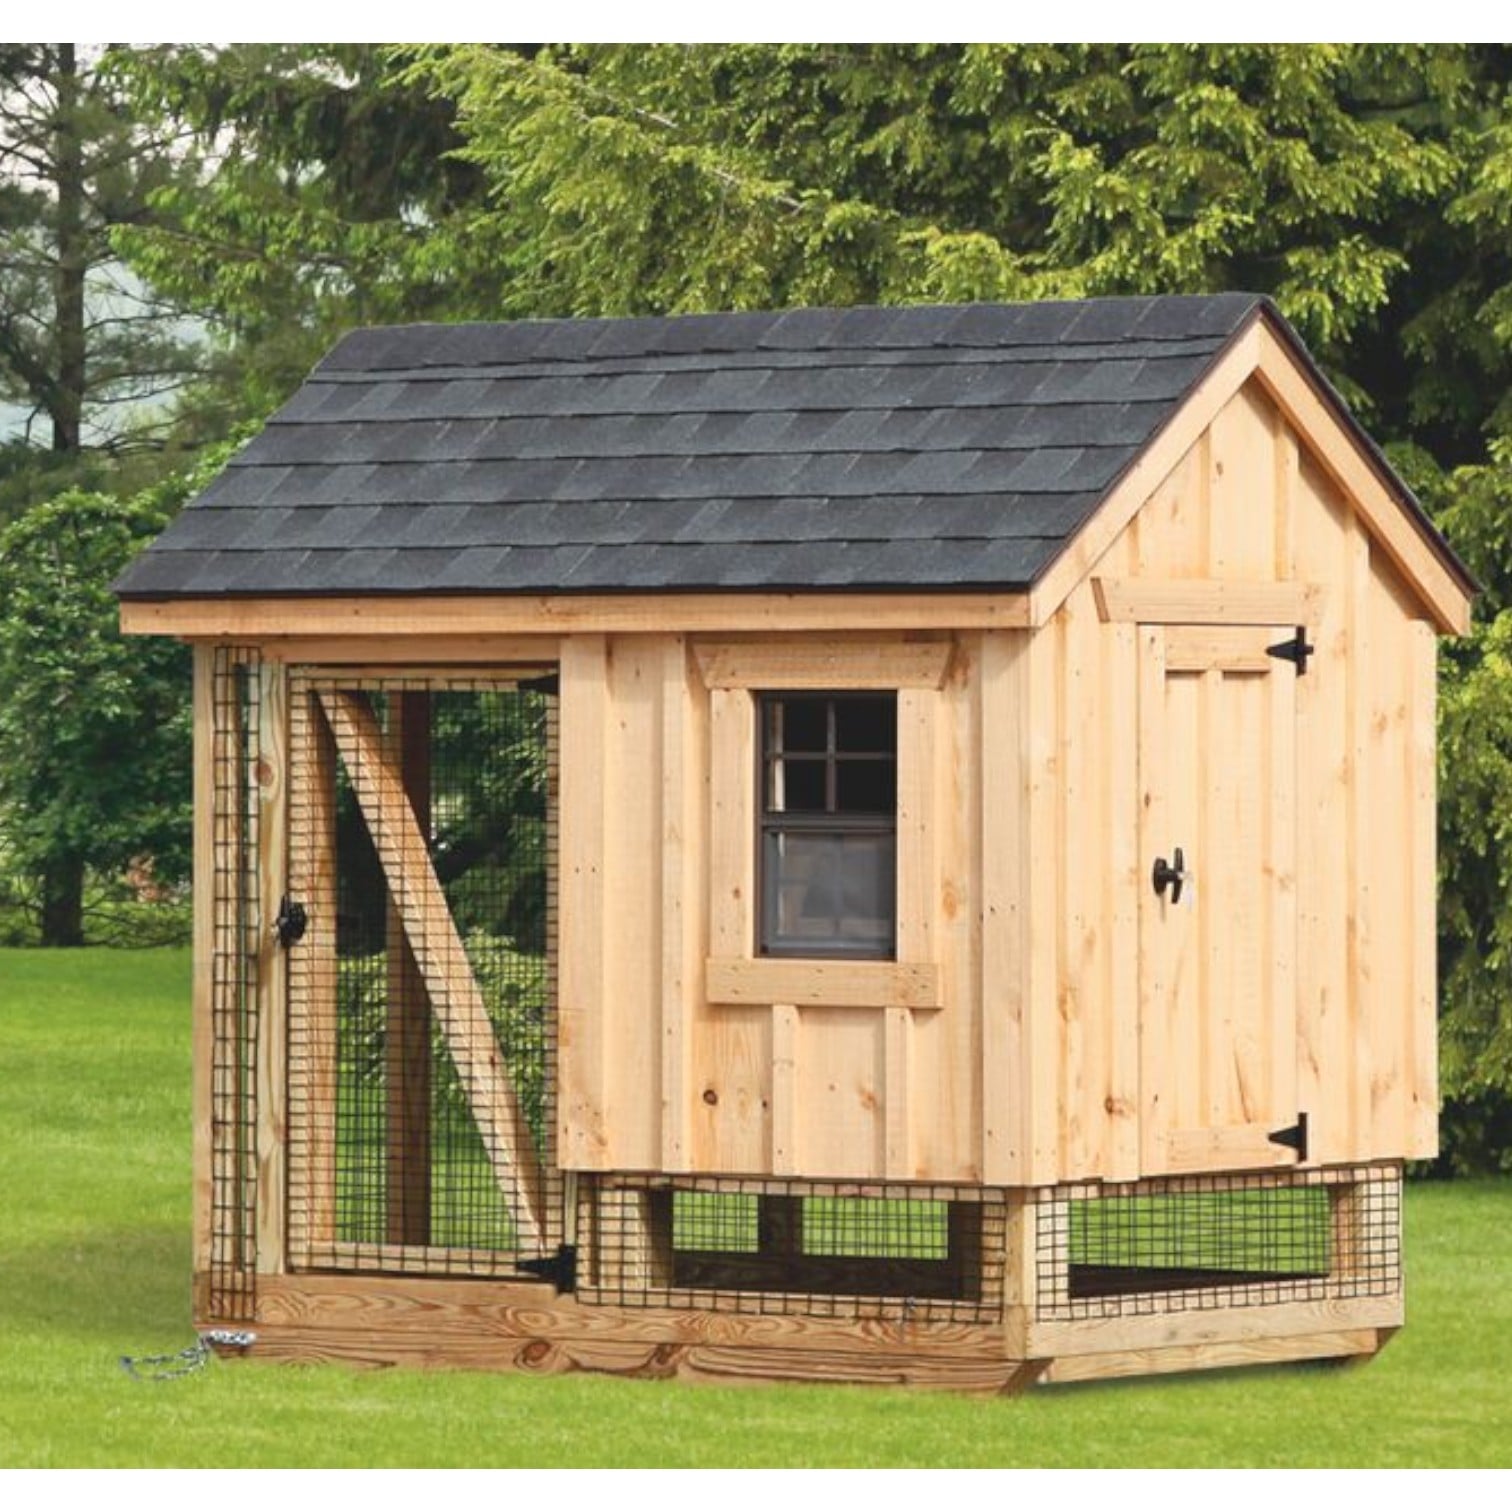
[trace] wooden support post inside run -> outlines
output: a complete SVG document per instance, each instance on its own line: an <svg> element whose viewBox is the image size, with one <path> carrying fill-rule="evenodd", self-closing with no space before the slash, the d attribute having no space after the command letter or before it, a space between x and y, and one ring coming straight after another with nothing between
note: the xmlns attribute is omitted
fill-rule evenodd
<svg viewBox="0 0 1512 1512"><path fill-rule="evenodd" d="M539 1250L544 1242L543 1185L532 1135L506 1071L490 1019L428 851L425 839L406 798L400 775L388 759L374 713L360 695L334 689L320 694L331 731L371 836L434 1011L500 1189L511 1209L521 1250Z"/></svg>
<svg viewBox="0 0 1512 1512"><path fill-rule="evenodd" d="M387 965L386 1046L386 1089L387 1239L393 1244L422 1245L429 1243L431 1223L431 1173L430 1122L431 1078L429 994L392 894L386 910ZM429 841L431 822L431 704L429 692L418 691L391 694L387 746L421 835Z"/></svg>

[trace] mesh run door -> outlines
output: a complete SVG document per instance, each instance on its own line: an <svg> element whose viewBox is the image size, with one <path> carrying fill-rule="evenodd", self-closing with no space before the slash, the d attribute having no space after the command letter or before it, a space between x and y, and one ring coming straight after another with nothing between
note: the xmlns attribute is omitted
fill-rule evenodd
<svg viewBox="0 0 1512 1512"><path fill-rule="evenodd" d="M538 668L509 676L366 678L309 671L291 679L290 902L304 909L304 934L289 945L290 1245L296 1267L507 1275L552 1256L561 1242L562 1202L554 1152L556 699Z"/></svg>

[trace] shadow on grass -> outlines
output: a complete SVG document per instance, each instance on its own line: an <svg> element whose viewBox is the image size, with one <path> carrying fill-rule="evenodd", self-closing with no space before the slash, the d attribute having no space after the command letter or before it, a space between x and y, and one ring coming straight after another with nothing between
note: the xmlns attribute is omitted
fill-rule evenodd
<svg viewBox="0 0 1512 1512"><path fill-rule="evenodd" d="M125 1230L84 1232L46 1245L8 1250L0 1260L0 1336L44 1330L86 1340L118 1339L183 1332L190 1322L190 1269L189 1236L181 1226L164 1226Z"/></svg>

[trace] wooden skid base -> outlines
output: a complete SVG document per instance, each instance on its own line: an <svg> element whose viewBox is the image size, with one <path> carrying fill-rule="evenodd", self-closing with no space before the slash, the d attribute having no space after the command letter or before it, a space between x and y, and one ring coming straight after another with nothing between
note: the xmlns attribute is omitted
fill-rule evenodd
<svg viewBox="0 0 1512 1512"><path fill-rule="evenodd" d="M290 1362L501 1370L553 1375L575 1370L726 1383L784 1381L875 1384L1012 1394L1042 1380L1051 1383L1310 1359L1364 1357L1377 1351L1401 1321L1400 1298L1336 1305L1309 1321L1296 1309L1255 1308L1167 1318L1159 1331L1146 1319L1029 1327L1011 1313L1006 1325L921 1324L584 1306L544 1285L372 1275L260 1276L254 1345L233 1355ZM1026 1335L1037 1357L1023 1359Z"/></svg>

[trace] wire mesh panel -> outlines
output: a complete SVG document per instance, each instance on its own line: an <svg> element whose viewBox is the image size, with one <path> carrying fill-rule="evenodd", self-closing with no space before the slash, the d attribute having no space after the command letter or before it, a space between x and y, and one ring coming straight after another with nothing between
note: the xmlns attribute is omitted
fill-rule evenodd
<svg viewBox="0 0 1512 1512"><path fill-rule="evenodd" d="M291 883L308 894L309 933L291 953L291 1242L297 1263L313 1267L506 1274L553 1251L561 1239L561 1193L554 1152L554 831L555 697L506 677L334 679L302 674L293 681Z"/></svg>
<svg viewBox="0 0 1512 1512"><path fill-rule="evenodd" d="M1110 1186L1080 1185L1035 1192L1037 1314L1043 1318L1090 1318L1395 1294L1400 1288L1400 1170L1393 1165L1296 1172L1164 1179Z"/></svg>
<svg viewBox="0 0 1512 1512"><path fill-rule="evenodd" d="M243 648L217 647L211 669L214 876L212 888L210 1178L209 1314L216 1320L243 1321L253 1318L256 1296L258 953L261 926L258 914L256 762L259 744L258 660L255 652Z"/></svg>
<svg viewBox="0 0 1512 1512"><path fill-rule="evenodd" d="M1001 1317L1007 1201L1003 1194L958 1187L852 1186L833 1183L670 1178L655 1182L624 1176L582 1177L579 1206L579 1294L585 1301L622 1306L671 1306L725 1311L910 1321L991 1322Z"/></svg>

